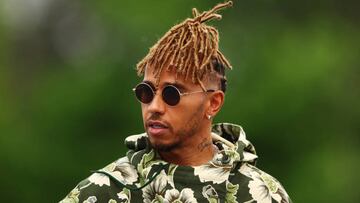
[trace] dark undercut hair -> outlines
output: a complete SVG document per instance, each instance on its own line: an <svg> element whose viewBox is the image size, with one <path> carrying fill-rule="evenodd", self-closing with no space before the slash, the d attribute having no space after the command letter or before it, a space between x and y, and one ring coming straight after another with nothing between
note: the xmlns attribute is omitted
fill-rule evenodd
<svg viewBox="0 0 360 203"><path fill-rule="evenodd" d="M217 76L216 76L219 81L219 86L220 90L224 92L224 93L226 92L227 84L227 80L225 74L225 66L220 62L216 60L214 60L213 63L214 71L215 71Z"/></svg>

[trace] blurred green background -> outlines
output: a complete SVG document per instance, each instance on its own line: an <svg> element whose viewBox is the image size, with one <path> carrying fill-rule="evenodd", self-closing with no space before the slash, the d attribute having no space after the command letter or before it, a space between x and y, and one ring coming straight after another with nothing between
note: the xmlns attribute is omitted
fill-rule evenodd
<svg viewBox="0 0 360 203"><path fill-rule="evenodd" d="M90 170L100 168L126 153L122 142L127 135L143 132L140 106L134 97L131 88L142 79L136 76L135 65L147 52L149 47L153 44L172 26L191 16L191 8L196 7L201 11L210 8L219 1L164 0L109 1L49 0L0 0L0 184L1 202L55 202L60 200L81 180L91 174ZM359 136L360 132L360 11L359 1L311 0L235 0L234 7L222 12L223 20L210 22L220 30L220 47L235 68L228 72L229 85L225 105L214 121L236 123L243 126L250 141L255 145L259 155L258 166L279 179L295 202L334 202L351 203L360 202L359 190L356 185L360 182Z"/></svg>

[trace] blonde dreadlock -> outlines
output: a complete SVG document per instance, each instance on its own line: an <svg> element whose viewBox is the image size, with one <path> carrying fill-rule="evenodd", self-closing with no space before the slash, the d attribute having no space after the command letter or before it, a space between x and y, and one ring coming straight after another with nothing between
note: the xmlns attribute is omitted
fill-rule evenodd
<svg viewBox="0 0 360 203"><path fill-rule="evenodd" d="M232 1L227 2L218 4L213 9L204 12L200 14L195 7L192 11L194 18L189 18L177 25L173 27L152 47L147 55L137 65L138 76L144 74L146 66L150 66L154 67L154 75L157 79L156 83L158 83L161 72L166 66L166 70L176 70L176 78L179 74L185 77L186 81L190 76L193 83L199 83L203 89L205 89L201 82L205 75L214 71L214 65L211 61L215 60L231 70L231 65L225 57L219 50L218 44L219 40L219 35L217 30L213 27L203 24L211 19L216 19L220 20L222 16L215 13L224 8L232 6Z"/></svg>

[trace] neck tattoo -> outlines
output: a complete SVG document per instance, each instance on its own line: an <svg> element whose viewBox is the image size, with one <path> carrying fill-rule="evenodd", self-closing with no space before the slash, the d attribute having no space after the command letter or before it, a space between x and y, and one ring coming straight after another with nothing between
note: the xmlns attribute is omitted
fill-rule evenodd
<svg viewBox="0 0 360 203"><path fill-rule="evenodd" d="M201 151L201 152L206 148L212 145L212 142L207 140L205 137L203 140L198 146L199 151Z"/></svg>

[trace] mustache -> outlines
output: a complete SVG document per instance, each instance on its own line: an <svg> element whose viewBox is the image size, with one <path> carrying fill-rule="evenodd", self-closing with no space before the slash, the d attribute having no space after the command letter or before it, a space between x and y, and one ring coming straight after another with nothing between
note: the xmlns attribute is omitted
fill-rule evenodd
<svg viewBox="0 0 360 203"><path fill-rule="evenodd" d="M146 119L146 123L151 120L152 121L158 121L163 123L167 125L166 126L170 129L172 129L172 126L166 121L161 118L161 114L154 112L156 113L152 113L148 119Z"/></svg>
<svg viewBox="0 0 360 203"><path fill-rule="evenodd" d="M146 120L161 120L161 115L158 113L154 113L150 115L150 117Z"/></svg>

